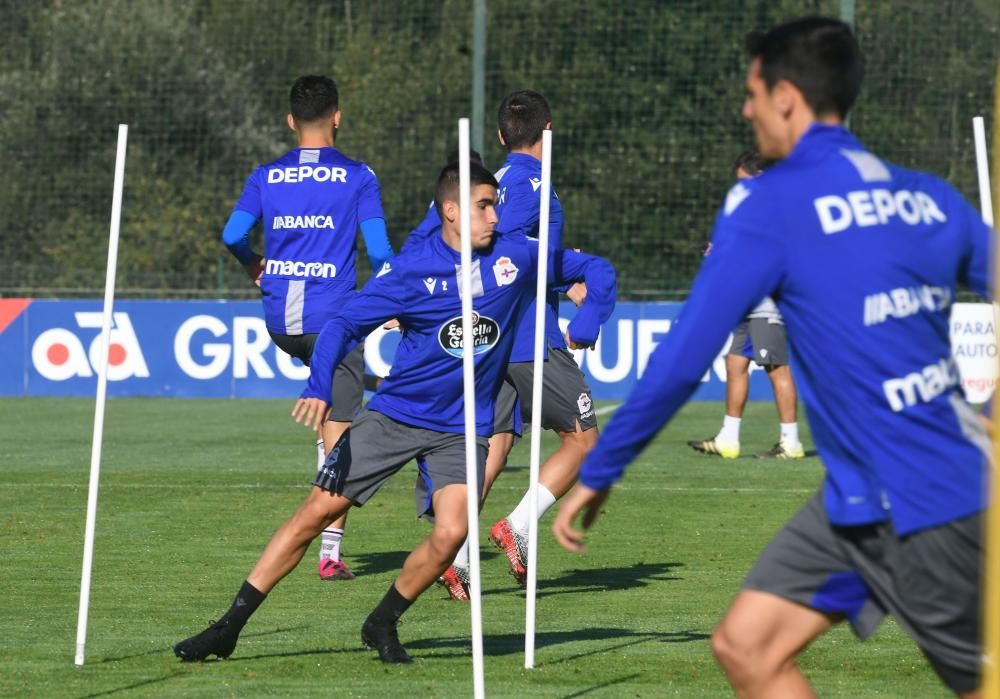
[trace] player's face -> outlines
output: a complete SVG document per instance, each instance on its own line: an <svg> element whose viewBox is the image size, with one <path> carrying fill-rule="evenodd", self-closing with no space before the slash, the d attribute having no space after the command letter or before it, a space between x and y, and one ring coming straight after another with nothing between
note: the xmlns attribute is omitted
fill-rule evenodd
<svg viewBox="0 0 1000 699"><path fill-rule="evenodd" d="M498 221L496 210L497 198L497 191L492 185L478 185L472 190L471 200L472 204L470 217L471 223L471 245L473 249L482 249L488 247L492 242L495 226Z"/></svg>
<svg viewBox="0 0 1000 699"><path fill-rule="evenodd" d="M746 95L741 115L750 122L754 132L758 150L763 156L773 159L780 159L787 155L783 144L786 127L782 106L776 98L777 86L770 92L760 74L760 58L755 58L750 64L746 80Z"/></svg>

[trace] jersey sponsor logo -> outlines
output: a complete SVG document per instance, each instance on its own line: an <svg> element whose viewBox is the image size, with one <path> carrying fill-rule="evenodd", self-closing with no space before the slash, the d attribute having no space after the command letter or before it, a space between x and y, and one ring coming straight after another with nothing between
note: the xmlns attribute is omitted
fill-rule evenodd
<svg viewBox="0 0 1000 699"><path fill-rule="evenodd" d="M332 216L326 215L315 215L293 216L289 215L287 216L274 216L272 223L272 230L289 229L333 229L335 228Z"/></svg>
<svg viewBox="0 0 1000 699"><path fill-rule="evenodd" d="M379 278L391 272L392 270L391 264L387 261L388 262L384 262L382 267L376 275L376 278Z"/></svg>
<svg viewBox="0 0 1000 699"><path fill-rule="evenodd" d="M497 285L500 286L510 285L516 280L519 269L511 260L509 257L504 256L499 258L493 267L493 270Z"/></svg>
<svg viewBox="0 0 1000 699"><path fill-rule="evenodd" d="M51 381L63 381L76 377L91 377L97 373L101 358L102 333L98 333L85 352L80 336L68 328L50 328L39 335L34 341L31 352L32 363L40 375ZM150 374L128 314L124 312L114 312L109 336L107 374L108 381L121 381L134 377L147 378ZM78 312L73 315L80 329L101 329L103 324L103 312Z"/></svg>
<svg viewBox="0 0 1000 699"><path fill-rule="evenodd" d="M847 192L846 198L835 194L814 199L814 205L824 234L833 234L841 232L853 225L860 227L868 227L887 224L895 217L906 225L930 224L935 221L943 223L948 219L928 194L921 191L898 190L894 191L882 188Z"/></svg>
<svg viewBox="0 0 1000 699"><path fill-rule="evenodd" d="M301 165L282 168L275 168L268 171L267 178L267 184L285 183L292 184L312 181L321 183L326 182L334 182L347 183L347 172L345 168L322 165Z"/></svg>
<svg viewBox="0 0 1000 699"><path fill-rule="evenodd" d="M960 384L960 375L957 365L952 357L947 357L916 372L883 382L883 391L893 412L899 412L918 403L927 403Z"/></svg>
<svg viewBox="0 0 1000 699"><path fill-rule="evenodd" d="M946 287L924 285L917 287L905 287L866 296L864 302L864 326L871 326L885 322L889 318L904 318L923 311L932 312L947 311L952 303L952 290Z"/></svg>
<svg viewBox="0 0 1000 699"><path fill-rule="evenodd" d="M310 262L268 259L265 265L265 274L275 276L285 276L303 278L336 278L337 266L331 263Z"/></svg>
<svg viewBox="0 0 1000 699"><path fill-rule="evenodd" d="M433 294L435 290L437 282L437 278L429 277L422 280L429 294Z"/></svg>
<svg viewBox="0 0 1000 699"><path fill-rule="evenodd" d="M578 396L577 403L578 408L581 418L589 418L593 413L592 407L594 406L591 397L586 393L582 393Z"/></svg>
<svg viewBox="0 0 1000 699"><path fill-rule="evenodd" d="M746 198L750 196L751 192L746 186L741 183L737 183L728 191L724 207L724 213L727 217L732 214Z"/></svg>
<svg viewBox="0 0 1000 699"><path fill-rule="evenodd" d="M494 319L480 315L474 310L472 315L473 335L473 355L479 355L488 352L496 345L500 337L500 329L498 324ZM448 354L461 359L464 349L462 318L460 315L444 323L439 332L439 344Z"/></svg>

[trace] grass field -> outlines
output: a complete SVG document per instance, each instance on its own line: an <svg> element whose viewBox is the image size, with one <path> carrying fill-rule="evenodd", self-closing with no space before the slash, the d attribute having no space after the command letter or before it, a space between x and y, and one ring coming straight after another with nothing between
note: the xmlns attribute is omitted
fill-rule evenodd
<svg viewBox="0 0 1000 699"><path fill-rule="evenodd" d="M292 401L206 401L119 399L108 402L86 666L73 666L93 401L69 399L0 399L0 510L3 520L0 614L0 697L234 696L459 697L471 695L469 610L432 587L405 616L399 636L417 661L409 667L385 667L359 643L360 624L391 583L406 554L428 531L414 516L412 489L416 469L409 465L364 508L351 513L344 558L359 575L353 582L320 583L315 572L315 551L276 589L247 627L234 655L225 661L181 665L170 647L222 613L270 535L307 493L314 452L310 435L287 417ZM723 461L691 452L684 441L712 435L722 415L719 404L690 404L631 469L608 503L583 557L565 552L552 541L545 518L540 552L537 668L523 670L524 599L493 547L483 546L483 602L487 695L496 697L721 697L729 693L711 655L707 638L760 548L819 484L822 469L815 456L799 462ZM808 649L801 663L822 697L949 697L900 628L888 621L871 641L861 644L842 626ZM517 449L485 508L482 531L516 504L527 481L527 439ZM751 453L771 447L777 430L772 405L751 404L744 426L744 451Z"/></svg>

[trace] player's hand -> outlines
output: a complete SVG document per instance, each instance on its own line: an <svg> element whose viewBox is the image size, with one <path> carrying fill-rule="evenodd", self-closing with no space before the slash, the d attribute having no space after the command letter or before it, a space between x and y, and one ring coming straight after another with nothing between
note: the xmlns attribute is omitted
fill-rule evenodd
<svg viewBox="0 0 1000 699"><path fill-rule="evenodd" d="M328 404L319 398L299 398L294 405L291 415L297 423L301 423L319 433L326 418L328 410Z"/></svg>
<svg viewBox="0 0 1000 699"><path fill-rule="evenodd" d="M395 318L390 320L383 324L382 328L385 330L391 330L398 329L402 332L403 329L399 320Z"/></svg>
<svg viewBox="0 0 1000 699"><path fill-rule="evenodd" d="M597 491L578 483L562 501L560 507L552 525L552 532L557 542L566 549L574 552L581 553L586 551L583 532L574 528L574 520L583 511L582 527L588 530L595 522L600 512L601 507L609 495L609 490Z"/></svg>
<svg viewBox="0 0 1000 699"><path fill-rule="evenodd" d="M261 280L265 267L265 259L259 255L255 255L253 259L244 266L244 268L250 278L258 288L261 286Z"/></svg>
<svg viewBox="0 0 1000 699"><path fill-rule="evenodd" d="M577 350L592 349L594 346L576 342L573 340L567 331L564 336L568 347L573 350Z"/></svg>
<svg viewBox="0 0 1000 699"><path fill-rule="evenodd" d="M585 301L587 294L587 288L585 283L581 282L575 283L565 292L570 301L574 303L576 307L580 307Z"/></svg>

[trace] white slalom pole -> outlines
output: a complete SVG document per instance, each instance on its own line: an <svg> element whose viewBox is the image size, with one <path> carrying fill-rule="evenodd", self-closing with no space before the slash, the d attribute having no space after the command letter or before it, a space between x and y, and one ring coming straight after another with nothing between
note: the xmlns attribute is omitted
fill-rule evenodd
<svg viewBox="0 0 1000 699"><path fill-rule="evenodd" d="M470 149L470 120L462 117L459 121L459 163L460 185L459 191L461 246L461 299L462 305L464 402L468 531L470 576L471 620L472 633L474 698L481 699L485 696L479 540L479 504L478 459L476 439L476 412L475 399L472 288Z"/></svg>
<svg viewBox="0 0 1000 699"><path fill-rule="evenodd" d="M76 645L75 665L80 666L84 664L92 569L97 504L106 395L108 358L116 275L116 271L128 129L127 124L119 124L113 195L102 324L102 330L99 340L99 352L98 374L86 521Z"/></svg>
<svg viewBox="0 0 1000 699"><path fill-rule="evenodd" d="M551 183L551 158L552 130L543 130L542 147L539 226L538 239L538 265L535 312L532 403L529 486L529 510L530 514L527 571L525 653L524 668L534 668L538 542L538 494L540 463L542 395L545 346L545 318L546 312Z"/></svg>
<svg viewBox="0 0 1000 699"><path fill-rule="evenodd" d="M994 226L994 214L992 204L992 198L989 173L989 167L986 143L984 120L982 116L975 116L973 120L973 127L981 210L984 221L990 226Z"/></svg>

